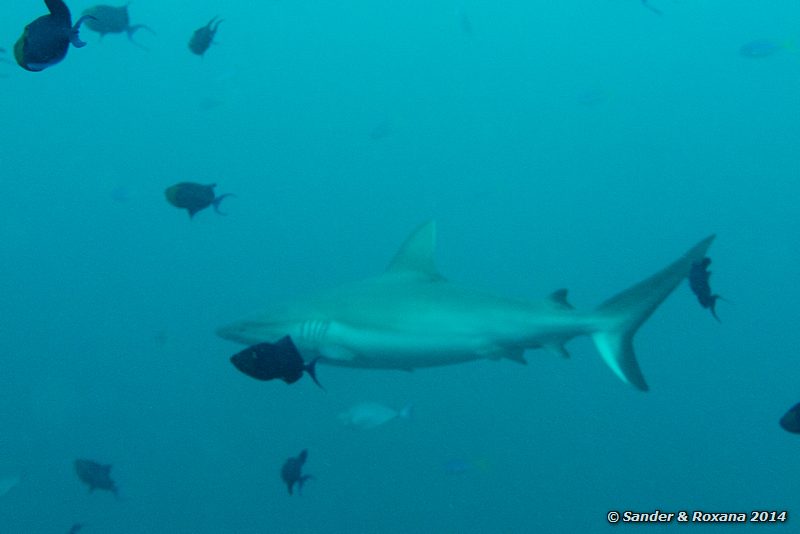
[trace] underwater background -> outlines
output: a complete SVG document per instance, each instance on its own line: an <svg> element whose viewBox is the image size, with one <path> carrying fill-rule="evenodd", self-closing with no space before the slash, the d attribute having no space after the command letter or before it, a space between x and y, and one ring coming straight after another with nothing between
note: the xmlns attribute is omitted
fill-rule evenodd
<svg viewBox="0 0 800 534"><path fill-rule="evenodd" d="M800 118L800 4L793 0L763 2L650 0L662 16L632 0L572 0L556 2L422 1L134 1L130 20L151 26L158 34L137 33L138 49L123 36L80 31L89 46L71 49L63 62L37 74L13 65L13 44L27 23L48 11L41 1L27 0L4 4L0 33L7 63L0 63L0 185L3 193L0 274L0 477L19 476L19 483L0 499L0 533L62 533L78 522L90 533L594 532L637 528L606 523L608 510L790 511L785 533L798 530L798 437L781 430L777 419L800 398L798 306ZM537 300L564 286L578 309L587 309L663 267L709 233L718 235L711 252L719 324L683 284L639 331L634 346L651 391L643 394L614 377L586 337L571 341L569 361L540 350L527 353L528 366L491 360L405 373L318 367L325 393L306 378L293 385L257 382L237 372L228 358L243 347L218 338L214 329L258 309L381 272L410 231L429 218L438 223L437 267L450 280L505 296ZM225 218L208 209L191 218L165 201L164 188L181 181L217 184L217 192L237 194L224 202ZM416 407L413 418L362 431L344 427L336 415L361 400ZM72 468L76 457L110 463L121 495L87 491ZM278 475L283 461L306 447L311 479L300 496L289 496ZM224 18L214 44L202 59L188 52L188 37L216 14ZM759 38L776 44L766 57L747 57L739 48ZM73 20L92 3L71 1ZM731 525L704 525L704 532L727 532Z"/></svg>

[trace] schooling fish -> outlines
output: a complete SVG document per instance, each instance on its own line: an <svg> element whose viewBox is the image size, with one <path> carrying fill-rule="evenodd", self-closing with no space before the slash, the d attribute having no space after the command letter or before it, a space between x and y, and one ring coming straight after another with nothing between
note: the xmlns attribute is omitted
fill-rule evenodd
<svg viewBox="0 0 800 534"><path fill-rule="evenodd" d="M800 403L798 403L785 413L783 417L780 420L780 426L788 432L793 433L800 434Z"/></svg>
<svg viewBox="0 0 800 534"><path fill-rule="evenodd" d="M395 419L402 418L406 419L411 417L413 405L408 403L404 408L397 410L375 402L363 402L352 407L338 416L341 421L346 425L354 428L365 429L375 428Z"/></svg>
<svg viewBox="0 0 800 534"><path fill-rule="evenodd" d="M219 25L224 20L217 20L219 16L216 16L210 20L207 25L196 30L193 34L188 44L190 51L197 55L203 56L213 42L216 33Z"/></svg>
<svg viewBox="0 0 800 534"><path fill-rule="evenodd" d="M238 370L247 375L258 380L266 381L274 379L282 379L286 384L291 384L299 380L305 370L320 388L324 389L316 378L315 369L318 357L306 365L291 338L287 335L280 339L275 343L263 342L241 351L229 359Z"/></svg>
<svg viewBox="0 0 800 534"><path fill-rule="evenodd" d="M709 279L711 274L707 269L711 262L711 258L705 257L700 260L693 263L688 277L691 290L696 295L701 306L710 310L714 318L720 321L715 310L716 301L721 297L712 293L709 283Z"/></svg>
<svg viewBox="0 0 800 534"><path fill-rule="evenodd" d="M76 473L80 480L89 486L89 491L91 492L96 489L109 491L118 496L118 490L114 482L110 476L111 465L104 465L91 460L79 459L74 462Z"/></svg>
<svg viewBox="0 0 800 534"><path fill-rule="evenodd" d="M183 182L171 186L165 190L165 194L167 201L176 207L187 210L191 219L198 212L212 205L218 214L226 215L219 210L219 206L222 200L233 194L225 194L215 197L214 188L217 184L204 185L188 182Z"/></svg>
<svg viewBox="0 0 800 534"><path fill-rule="evenodd" d="M46 5L50 11L49 15L41 16L26 26L22 34L14 46L14 52L17 63L23 68L29 71L36 72L41 71L62 61L67 53L70 43L79 49L87 44L79 38L79 29L84 20L90 20L92 16L83 16L72 26L70 10L62 0L45 0Z"/></svg>
<svg viewBox="0 0 800 534"><path fill-rule="evenodd" d="M293 486L297 484L299 495L305 482L313 477L310 475L305 475L301 474L302 469L307 458L307 450L303 449L297 458L288 458L281 469L281 478L287 485L288 491L291 496L293 493Z"/></svg>
<svg viewBox="0 0 800 534"><path fill-rule="evenodd" d="M90 16L94 18L87 20L86 25L89 29L100 34L101 38L109 33L127 33L128 39L134 44L142 48L146 48L134 40L133 36L136 31L143 29L153 34L156 34L151 28L143 24L131 25L128 10L128 4L121 6L99 5L87 8L83 13L84 16Z"/></svg>

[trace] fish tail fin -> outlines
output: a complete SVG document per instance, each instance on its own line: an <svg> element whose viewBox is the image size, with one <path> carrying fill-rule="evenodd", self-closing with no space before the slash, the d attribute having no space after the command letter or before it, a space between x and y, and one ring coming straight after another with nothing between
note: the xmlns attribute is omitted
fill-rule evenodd
<svg viewBox="0 0 800 534"><path fill-rule="evenodd" d="M153 35L157 35L157 33L150 27L144 24L136 24L128 28L128 34L130 38L136 31L141 29L145 30Z"/></svg>
<svg viewBox="0 0 800 534"><path fill-rule="evenodd" d="M214 208L216 212L217 213L221 215L225 215L227 214L221 211L220 211L219 207L222 201L223 200L228 197L234 197L237 195L231 194L222 194L214 199L213 204Z"/></svg>
<svg viewBox="0 0 800 534"><path fill-rule="evenodd" d="M597 328L591 336L599 352L606 363L619 378L643 391L647 391L648 387L635 356L632 340L637 330L667 297L689 274L693 263L702 259L715 237L712 235L701 241L670 265L648 278L614 296L600 305L595 312Z"/></svg>
<svg viewBox="0 0 800 534"><path fill-rule="evenodd" d="M134 35L139 29L144 29L154 35L157 35L152 29L147 26L143 24L137 24L128 27L127 32L128 40L136 46L144 50L149 51L147 47L138 42L134 39Z"/></svg>
<svg viewBox="0 0 800 534"><path fill-rule="evenodd" d="M80 48L85 47L87 43L81 40L79 34L80 27L82 23L86 20L97 20L97 18L91 15L82 15L72 27L70 33L70 41L75 48Z"/></svg>
<svg viewBox="0 0 800 534"><path fill-rule="evenodd" d="M316 376L316 365L320 358L317 357L303 367L305 370L317 385L324 391L326 391L324 387L321 385Z"/></svg>
<svg viewBox="0 0 800 534"><path fill-rule="evenodd" d="M414 409L414 404L412 403L407 403L398 413L398 417L407 419L412 417Z"/></svg>

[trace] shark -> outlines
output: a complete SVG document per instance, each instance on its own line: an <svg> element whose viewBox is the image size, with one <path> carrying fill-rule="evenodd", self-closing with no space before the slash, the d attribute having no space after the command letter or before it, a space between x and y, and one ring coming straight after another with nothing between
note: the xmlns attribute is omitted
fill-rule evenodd
<svg viewBox="0 0 800 534"><path fill-rule="evenodd" d="M703 259L715 236L706 237L661 270L589 310L578 310L569 303L566 289L560 289L538 302L501 297L450 282L438 272L435 263L436 221L427 221L410 234L382 274L334 288L320 294L273 306L217 329L217 334L224 339L248 345L266 342L273 343L289 335L305 360L318 358L321 363L352 368L413 370L419 368L448 365L484 359L512 361L525 364L525 350L546 349L562 357L569 357L565 344L577 336L590 336L601 357L618 378L643 392L649 389L634 352L633 339L638 329L689 274L694 263Z"/></svg>

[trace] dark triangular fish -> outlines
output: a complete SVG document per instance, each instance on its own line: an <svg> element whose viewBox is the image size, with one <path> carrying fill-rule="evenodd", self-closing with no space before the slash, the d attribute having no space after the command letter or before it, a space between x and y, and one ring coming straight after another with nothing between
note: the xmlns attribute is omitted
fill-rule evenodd
<svg viewBox="0 0 800 534"><path fill-rule="evenodd" d="M80 480L89 486L90 493L96 489L109 491L118 496L118 490L114 482L110 477L111 465L103 464L90 460L82 459L77 459L74 463L76 473Z"/></svg>
<svg viewBox="0 0 800 534"><path fill-rule="evenodd" d="M74 523L68 532L68 534L76 534L82 529L84 525L80 523Z"/></svg>
<svg viewBox="0 0 800 534"><path fill-rule="evenodd" d="M196 30L193 34L188 44L189 47L192 52L197 55L203 56L213 42L214 37L217 31L219 26L223 20L217 20L219 16L216 16L210 20L207 25Z"/></svg>
<svg viewBox="0 0 800 534"><path fill-rule="evenodd" d="M133 36L138 29L143 29L155 35L155 32L149 27L143 24L131 25L128 10L129 4L121 6L98 5L85 9L83 14L94 17L94 19L87 20L86 25L89 29L100 34L101 38L108 33L127 33L128 39L134 44L144 49L147 48L134 40Z"/></svg>
<svg viewBox="0 0 800 534"><path fill-rule="evenodd" d="M709 280L711 272L707 270L711 262L711 258L705 257L701 260L693 263L688 277L690 288L696 296L701 306L710 310L714 318L720 321L715 310L716 301L721 298L719 295L713 294L709 284Z"/></svg>
<svg viewBox="0 0 800 534"><path fill-rule="evenodd" d="M302 487L306 481L313 478L311 475L303 475L301 472L304 464L307 458L307 450L305 449L295 458L288 458L281 469L281 478L286 483L289 494L293 495L293 486L297 483L298 494L301 494Z"/></svg>
<svg viewBox="0 0 800 534"><path fill-rule="evenodd" d="M183 182L171 186L165 190L165 196L169 203L179 208L186 209L191 219L198 212L208 207L213 205L216 212L221 215L226 215L218 209L221 202L224 198L235 195L229 194L224 194L217 197L213 190L216 184L205 185L188 182Z"/></svg>
<svg viewBox="0 0 800 534"><path fill-rule="evenodd" d="M315 369L319 357L306 364L290 337L286 335L275 343L259 343L241 351L230 358L231 362L238 370L247 375L258 380L266 381L279 378L288 384L292 384L300 379L304 371L308 373L317 385L324 390L317 379Z"/></svg>
<svg viewBox="0 0 800 534"><path fill-rule="evenodd" d="M14 51L16 61L23 68L29 71L36 72L41 71L62 61L67 53L70 43L79 48L85 46L85 42L81 41L79 37L79 29L82 23L92 17L83 16L72 26L70 10L62 0L44 0L50 11L49 15L41 16L26 26L23 33L15 44Z"/></svg>
<svg viewBox="0 0 800 534"><path fill-rule="evenodd" d="M798 403L785 413L780 420L780 426L786 431L791 433L800 434L800 403Z"/></svg>

